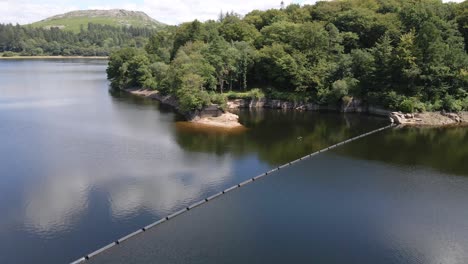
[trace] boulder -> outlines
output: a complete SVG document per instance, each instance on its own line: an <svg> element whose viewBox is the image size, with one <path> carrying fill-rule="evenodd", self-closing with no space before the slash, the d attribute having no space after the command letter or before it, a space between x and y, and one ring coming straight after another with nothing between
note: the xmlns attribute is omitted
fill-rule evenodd
<svg viewBox="0 0 468 264"><path fill-rule="evenodd" d="M461 123L463 121L462 119L458 114L454 113L441 112L441 114L451 119L457 123Z"/></svg>

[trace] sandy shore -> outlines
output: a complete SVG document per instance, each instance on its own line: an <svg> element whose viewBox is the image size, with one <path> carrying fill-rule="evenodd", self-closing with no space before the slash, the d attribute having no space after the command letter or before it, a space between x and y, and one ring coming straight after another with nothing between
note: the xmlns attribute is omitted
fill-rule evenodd
<svg viewBox="0 0 468 264"><path fill-rule="evenodd" d="M239 117L237 115L227 112L226 112L221 115L216 117L196 117L189 121L189 122L201 125L208 127L213 127L227 129L242 128L244 126L238 122ZM176 99L172 96L167 96L161 95L158 91L143 89L129 89L125 91L138 96L147 97L156 100L160 102L171 106L178 110L178 103Z"/></svg>
<svg viewBox="0 0 468 264"><path fill-rule="evenodd" d="M189 122L192 122L200 124L207 126L215 127L224 128L230 129L244 127L238 122L239 116L232 113L226 112L221 115L217 117L206 117L196 118Z"/></svg>
<svg viewBox="0 0 468 264"><path fill-rule="evenodd" d="M0 60L8 60L27 59L100 59L105 60L109 58L106 56L21 56L5 57L1 57L0 55Z"/></svg>

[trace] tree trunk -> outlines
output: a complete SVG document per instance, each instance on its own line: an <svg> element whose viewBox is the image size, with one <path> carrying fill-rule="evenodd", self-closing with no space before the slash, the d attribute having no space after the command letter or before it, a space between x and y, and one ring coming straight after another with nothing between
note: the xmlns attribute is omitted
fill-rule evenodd
<svg viewBox="0 0 468 264"><path fill-rule="evenodd" d="M219 81L220 89L221 93L223 93L224 87L224 81L222 77L219 77Z"/></svg>

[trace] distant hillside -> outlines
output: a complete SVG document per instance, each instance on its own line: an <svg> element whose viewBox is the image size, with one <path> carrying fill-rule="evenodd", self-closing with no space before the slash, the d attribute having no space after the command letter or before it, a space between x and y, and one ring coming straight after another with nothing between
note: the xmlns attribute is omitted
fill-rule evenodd
<svg viewBox="0 0 468 264"><path fill-rule="evenodd" d="M57 27L65 30L69 30L75 32L79 32L82 24L85 28L90 23L100 24L104 25L121 26L147 27L154 28L160 28L166 25L150 17L146 13L139 11L131 11L119 9L114 9L112 10L88 10L74 11L59 15L54 16L31 24L31 26L45 28Z"/></svg>

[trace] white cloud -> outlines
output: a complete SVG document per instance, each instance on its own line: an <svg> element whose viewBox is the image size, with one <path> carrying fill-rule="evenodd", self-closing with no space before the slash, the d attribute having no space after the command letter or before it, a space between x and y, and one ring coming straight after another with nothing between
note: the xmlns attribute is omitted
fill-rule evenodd
<svg viewBox="0 0 468 264"><path fill-rule="evenodd" d="M153 16L169 23L178 23L197 19L201 20L216 19L218 15L221 11L234 11L241 14L245 14L254 9L264 9L276 7L279 7L280 1L276 0L253 1L249 0L229 0L225 1L207 0L203 1L195 0L173 0L169 5L165 2L145 0L144 7L146 12Z"/></svg>
<svg viewBox="0 0 468 264"><path fill-rule="evenodd" d="M225 0L221 1L211 0L176 0L170 1L148 0L142 0L135 5L135 1L119 1L117 3L106 0L82 0L78 6L75 1L69 0L41 0L37 1L29 0L0 0L0 23L16 23L25 24L37 21L53 15L64 13L72 10L83 9L104 9L121 8L131 10L143 11L152 17L162 22L170 24L175 24L196 19L203 20L216 19L220 11L234 11L241 14L245 14L254 9L263 9L279 7L281 0L265 0L261 1L241 0ZM287 4L292 2L312 4L316 0L289 0L284 3ZM461 0L452 0L451 2L463 2ZM450 2L449 0L443 2Z"/></svg>
<svg viewBox="0 0 468 264"><path fill-rule="evenodd" d="M16 23L25 24L37 21L53 15L62 13L74 10L79 9L79 7L69 2L65 1L55 1L53 0L43 1L39 3L30 1L20 0L0 0L0 23Z"/></svg>

